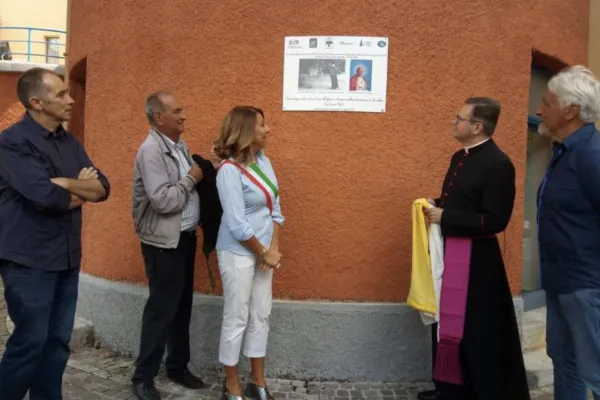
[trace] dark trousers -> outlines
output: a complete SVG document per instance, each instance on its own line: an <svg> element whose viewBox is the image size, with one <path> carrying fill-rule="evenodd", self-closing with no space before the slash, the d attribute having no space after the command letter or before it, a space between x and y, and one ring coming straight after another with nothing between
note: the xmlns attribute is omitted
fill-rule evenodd
<svg viewBox="0 0 600 400"><path fill-rule="evenodd" d="M444 382L434 380L436 391L442 395L441 400L470 400L475 398L467 386L462 385L460 386ZM432 372L434 370L437 351L437 338L438 324L436 323L431 325L432 354Z"/></svg>
<svg viewBox="0 0 600 400"><path fill-rule="evenodd" d="M15 330L9 338L0 365L0 400L23 400L28 390L30 400L49 400L62 399L62 378L70 353L69 343L73 330L78 292L79 269L55 272L33 269L12 263L5 263L0 269L5 289L4 294L9 314L15 326Z"/></svg>
<svg viewBox="0 0 600 400"><path fill-rule="evenodd" d="M135 383L152 381L158 373L166 347L169 352L166 361L166 369L169 374L181 374L185 371L190 360L189 331L193 296L194 274L196 247L196 235L192 232L182 232L178 245L176 249L162 249L142 243L142 252L145 264L146 275L149 281L149 297L146 303L143 314L139 355L136 362L136 369L131 381Z"/></svg>

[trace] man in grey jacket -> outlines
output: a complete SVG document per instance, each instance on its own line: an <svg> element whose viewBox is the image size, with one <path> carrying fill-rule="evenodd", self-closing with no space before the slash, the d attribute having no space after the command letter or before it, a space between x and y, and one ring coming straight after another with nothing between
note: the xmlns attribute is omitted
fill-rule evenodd
<svg viewBox="0 0 600 400"><path fill-rule="evenodd" d="M192 307L196 243L196 231L200 216L200 200L195 186L203 177L202 169L192 160L188 147L179 137L184 132L185 114L175 96L166 90L150 94L146 102L146 114L151 126L149 135L139 149L135 161L132 203L135 228L140 240L150 292L143 314L139 355L132 380L134 393L139 400L160 400L160 395L154 384L166 346L167 350L166 369L168 378L186 387L197 389L204 387L202 380L192 374L187 367L190 359L189 328Z"/></svg>

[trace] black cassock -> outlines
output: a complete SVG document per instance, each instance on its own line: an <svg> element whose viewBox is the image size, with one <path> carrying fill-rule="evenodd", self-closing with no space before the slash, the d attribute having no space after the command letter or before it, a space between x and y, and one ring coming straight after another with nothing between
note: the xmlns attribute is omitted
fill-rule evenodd
<svg viewBox="0 0 600 400"><path fill-rule="evenodd" d="M502 254L497 237L493 236L504 231L511 217L515 199L515 169L509 157L501 151L493 140L489 140L467 151L461 150L454 154L444 181L441 196L436 202L443 210L441 225L442 236L473 237L464 334L461 346L461 362L465 383L461 388L436 381L436 387L451 398L486 400L517 400L530 399L525 368L515 312Z"/></svg>

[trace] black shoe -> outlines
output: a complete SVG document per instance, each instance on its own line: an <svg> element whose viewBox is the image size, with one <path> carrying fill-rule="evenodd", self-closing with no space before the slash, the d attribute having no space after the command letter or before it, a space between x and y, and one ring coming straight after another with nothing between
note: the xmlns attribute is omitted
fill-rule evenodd
<svg viewBox="0 0 600 400"><path fill-rule="evenodd" d="M431 391L426 391L418 393L417 398L420 400L437 400L441 398L436 390L429 390Z"/></svg>
<svg viewBox="0 0 600 400"><path fill-rule="evenodd" d="M133 392L137 399L142 400L162 400L159 392L155 387L153 382L143 382L141 383L133 383Z"/></svg>
<svg viewBox="0 0 600 400"><path fill-rule="evenodd" d="M194 375L187 369L182 372L167 372L167 378L174 382L183 386L189 389L202 389L207 387L203 380L199 378Z"/></svg>

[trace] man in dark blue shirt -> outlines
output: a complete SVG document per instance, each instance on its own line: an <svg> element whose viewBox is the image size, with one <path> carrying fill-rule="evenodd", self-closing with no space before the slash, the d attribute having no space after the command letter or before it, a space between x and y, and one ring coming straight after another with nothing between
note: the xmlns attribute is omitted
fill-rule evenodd
<svg viewBox="0 0 600 400"><path fill-rule="evenodd" d="M4 283L8 312L15 325L14 333L9 338L0 366L0 400L22 400L29 389L30 399L61 399L62 376L69 356L69 343L73 328L78 291L78 282L81 254L81 205L85 202L101 202L108 197L110 188L106 177L96 169L77 140L63 129L62 124L70 119L73 101L60 77L50 71L35 68L23 73L17 84L17 95L27 111L23 119L0 134L0 270Z"/></svg>
<svg viewBox="0 0 600 400"><path fill-rule="evenodd" d="M542 284L547 296L547 351L554 363L554 382L555 400L586 400L587 387L591 388L596 400L600 399L600 134L593 123L600 118L600 83L587 68L578 66L564 70L551 79L538 111L541 118L540 133L554 138L554 154L538 192L538 216L540 260L542 271Z"/></svg>

